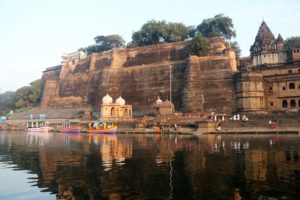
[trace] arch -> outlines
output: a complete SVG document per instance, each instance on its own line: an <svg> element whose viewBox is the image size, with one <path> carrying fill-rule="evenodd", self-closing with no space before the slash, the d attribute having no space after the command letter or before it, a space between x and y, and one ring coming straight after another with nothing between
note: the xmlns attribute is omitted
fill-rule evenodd
<svg viewBox="0 0 300 200"><path fill-rule="evenodd" d="M282 108L287 108L288 106L288 104L286 100L283 100L282 103Z"/></svg>
<svg viewBox="0 0 300 200"><path fill-rule="evenodd" d="M296 108L296 102L293 98L291 101L290 99L290 107L294 108L295 106Z"/></svg>
<svg viewBox="0 0 300 200"><path fill-rule="evenodd" d="M128 110L129 109L125 108L124 115L124 117L128 117Z"/></svg>
<svg viewBox="0 0 300 200"><path fill-rule="evenodd" d="M284 87L283 85L282 90L286 90L285 85Z"/></svg>
<svg viewBox="0 0 300 200"><path fill-rule="evenodd" d="M298 107L300 107L300 98L298 101Z"/></svg>
<svg viewBox="0 0 300 200"><path fill-rule="evenodd" d="M292 74L293 73L292 70L288 70L288 74Z"/></svg>
<svg viewBox="0 0 300 200"><path fill-rule="evenodd" d="M132 117L132 111L133 110L129 109L129 117ZM300 104L300 99L299 101L299 106Z"/></svg>
<svg viewBox="0 0 300 200"><path fill-rule="evenodd" d="M111 109L111 116L114 116L115 114L115 108L113 106Z"/></svg>
<svg viewBox="0 0 300 200"><path fill-rule="evenodd" d="M289 89L295 89L295 83L290 83L289 85Z"/></svg>
<svg viewBox="0 0 300 200"><path fill-rule="evenodd" d="M298 69L298 73L300 73L300 69Z"/></svg>

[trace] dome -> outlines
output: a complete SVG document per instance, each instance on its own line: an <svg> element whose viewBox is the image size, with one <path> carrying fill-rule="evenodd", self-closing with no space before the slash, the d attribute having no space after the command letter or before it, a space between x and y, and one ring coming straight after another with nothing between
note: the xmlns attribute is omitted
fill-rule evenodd
<svg viewBox="0 0 300 200"><path fill-rule="evenodd" d="M112 97L107 94L107 95L102 98L102 103L105 104L112 104L113 100Z"/></svg>
<svg viewBox="0 0 300 200"><path fill-rule="evenodd" d="M168 100L167 100L163 102L160 107L164 107L164 108L168 107L173 108L174 107L173 103Z"/></svg>
<svg viewBox="0 0 300 200"><path fill-rule="evenodd" d="M159 95L157 101L156 99L156 104L161 104L163 102L160 98Z"/></svg>
<svg viewBox="0 0 300 200"><path fill-rule="evenodd" d="M117 99L116 99L115 103L121 105L125 105L125 101L121 96Z"/></svg>

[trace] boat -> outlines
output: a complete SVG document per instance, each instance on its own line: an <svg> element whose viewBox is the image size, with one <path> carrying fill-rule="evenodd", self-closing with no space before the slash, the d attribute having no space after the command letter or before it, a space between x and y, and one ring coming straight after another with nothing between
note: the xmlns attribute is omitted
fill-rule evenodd
<svg viewBox="0 0 300 200"><path fill-rule="evenodd" d="M95 121L90 123L89 122L87 133L98 134L113 134L117 132L117 124L114 122L101 122Z"/></svg>
<svg viewBox="0 0 300 200"><path fill-rule="evenodd" d="M53 128L49 126L49 122L47 122L43 120L29 120L27 123L25 131L28 132L49 132L49 131L53 130Z"/></svg>
<svg viewBox="0 0 300 200"><path fill-rule="evenodd" d="M60 127L58 131L61 133L80 133L82 128L80 125L80 122L78 121L66 121L68 122L63 122L62 125L61 129Z"/></svg>

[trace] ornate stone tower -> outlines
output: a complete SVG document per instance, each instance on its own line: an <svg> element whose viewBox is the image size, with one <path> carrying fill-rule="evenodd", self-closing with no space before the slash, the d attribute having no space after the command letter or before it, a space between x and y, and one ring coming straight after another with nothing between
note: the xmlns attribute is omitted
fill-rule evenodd
<svg viewBox="0 0 300 200"><path fill-rule="evenodd" d="M243 72L237 74L236 90L237 106L238 111L245 112L264 112L266 109L266 103L264 91L263 80L263 76L261 73L253 72Z"/></svg>
<svg viewBox="0 0 300 200"><path fill-rule="evenodd" d="M279 34L276 40L273 34L265 22L263 21L256 36L254 44L252 45L250 49L251 55L253 62L253 66L268 65L278 64L287 62L287 54L283 46L284 42L282 36Z"/></svg>

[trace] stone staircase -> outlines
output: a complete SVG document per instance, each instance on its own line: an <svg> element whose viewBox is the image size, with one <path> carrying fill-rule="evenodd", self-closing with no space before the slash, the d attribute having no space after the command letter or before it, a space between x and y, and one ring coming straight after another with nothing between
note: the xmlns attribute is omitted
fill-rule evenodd
<svg viewBox="0 0 300 200"><path fill-rule="evenodd" d="M259 127L268 128L269 126L269 120L275 120L276 124L276 127L288 128L291 127L299 127L300 125L300 114L293 114L275 115L269 114L271 115L259 115L247 116L250 120L246 122L239 121L235 121L227 120L223 122L221 122L222 128L232 128L239 127L252 128Z"/></svg>

